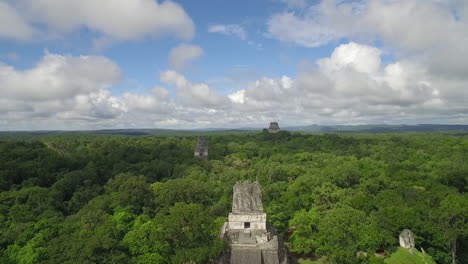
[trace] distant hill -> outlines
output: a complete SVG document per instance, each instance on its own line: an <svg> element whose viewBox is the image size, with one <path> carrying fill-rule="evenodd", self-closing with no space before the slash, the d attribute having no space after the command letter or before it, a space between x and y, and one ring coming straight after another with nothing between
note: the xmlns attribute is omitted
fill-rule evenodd
<svg viewBox="0 0 468 264"><path fill-rule="evenodd" d="M451 125L429 124L407 125L385 125L368 125L346 126L339 125L335 126L323 126L317 125L303 126L285 127L282 129L294 132L329 132L352 133L381 133L404 132L424 132L447 131L468 131L468 125Z"/></svg>
<svg viewBox="0 0 468 264"><path fill-rule="evenodd" d="M103 130L54 130L46 131L48 130L34 131L0 131L0 137L14 137L21 136L25 137L32 136L43 136L59 134L66 135L78 134L83 135L90 134L97 135L95 134L104 135L115 135L138 136L202 136L225 135L230 135L250 133L260 131L260 129L205 129L183 130L159 129L105 129Z"/></svg>
<svg viewBox="0 0 468 264"><path fill-rule="evenodd" d="M81 133L104 134L139 136L151 135L166 136L180 136L209 135L224 135L241 134L261 131L264 128L257 128L253 127L249 128L215 128L193 129L117 129L85 130L68 130L16 131L0 131L0 134L20 134L39 135L65 133ZM292 132L347 133L388 133L411 132L426 132L449 131L459 131L463 135L468 135L468 125L451 125L429 124L407 125L386 125L382 124L370 125L355 125L357 126L347 125L325 126L319 125L297 126L281 127L280 123L281 129Z"/></svg>

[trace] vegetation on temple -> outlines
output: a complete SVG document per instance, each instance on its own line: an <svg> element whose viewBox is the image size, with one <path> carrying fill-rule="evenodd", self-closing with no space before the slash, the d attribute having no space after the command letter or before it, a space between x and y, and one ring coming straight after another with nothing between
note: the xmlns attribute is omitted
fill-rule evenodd
<svg viewBox="0 0 468 264"><path fill-rule="evenodd" d="M23 136L2 135L0 139L0 263L10 264L51 263L185 263L205 263L219 256L226 246L217 236L231 209L232 187L239 180L258 180L263 186L263 204L269 220L284 239L293 259L324 260L333 263L390 263L393 258L412 258L398 253L398 234L407 227L415 233L416 249L422 248L437 263L451 263L455 255L457 263L468 263L468 136L430 133L398 134L293 134L283 131L276 134L258 133L206 137L210 145L210 160L203 163L192 156L197 137L172 137L66 134ZM381 258L375 256L376 252L386 256Z"/></svg>
<svg viewBox="0 0 468 264"><path fill-rule="evenodd" d="M403 248L399 248L396 252L392 254L389 258L385 260L385 264L389 264L408 263L408 264L413 263L436 264L435 263L430 256L417 250L418 249L411 249L411 250Z"/></svg>

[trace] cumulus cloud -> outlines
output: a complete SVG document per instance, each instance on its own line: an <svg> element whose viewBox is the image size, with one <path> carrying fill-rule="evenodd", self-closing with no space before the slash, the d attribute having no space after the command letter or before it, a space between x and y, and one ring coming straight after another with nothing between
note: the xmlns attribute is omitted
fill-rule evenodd
<svg viewBox="0 0 468 264"><path fill-rule="evenodd" d="M163 87L157 86L152 88L150 94L146 95L137 94L129 92L123 94L122 99L129 111L154 112L158 111L163 112L169 111L173 106L173 102L169 98L169 91Z"/></svg>
<svg viewBox="0 0 468 264"><path fill-rule="evenodd" d="M405 106L423 103L431 99L438 94L437 89L432 86L430 78L421 66L408 61L401 61L382 66L380 57L381 51L374 47L354 43L350 43L336 48L331 57L317 61L321 73L326 76L332 83L333 91L335 95L343 96L351 99L358 97L363 104L372 105L386 105Z"/></svg>
<svg viewBox="0 0 468 264"><path fill-rule="evenodd" d="M152 0L103 0L99 1L89 0L70 0L66 1L58 0L20 0L9 6L0 2L0 20L5 27L0 26L0 36L23 39L32 36L31 24L43 24L50 31L58 33L66 33L84 27L119 40L137 39L146 36L155 36L168 35L187 40L192 38L194 34L194 23L181 6L171 1L160 2Z"/></svg>
<svg viewBox="0 0 468 264"><path fill-rule="evenodd" d="M0 38L11 38L21 40L28 40L32 38L35 32L35 31L23 18L16 10L7 3L3 2L0 2Z"/></svg>
<svg viewBox="0 0 468 264"><path fill-rule="evenodd" d="M426 122L457 123L468 123L467 88L468 80L431 73L427 65L411 60L398 60L390 62L382 62L382 50L373 46L351 42L339 46L328 56L317 60L298 71L295 78L284 76L277 78L261 77L235 92L225 95L205 83L195 83L176 70L168 70L160 73L160 80L166 87L156 86L145 93L126 92L121 95L114 95L109 87L117 82L120 76L118 66L107 58L88 56L76 57L48 54L32 69L21 71L5 64L0 67L0 86L5 97L0 98L0 129L59 128L63 129L92 128L133 128L149 127L182 128L257 126L266 125L273 119L286 125L309 124L422 123ZM48 96L39 95L40 90L47 91Z"/></svg>
<svg viewBox="0 0 468 264"><path fill-rule="evenodd" d="M244 29L241 25L235 24L228 24L226 25L220 24L216 25L213 25L208 28L208 32L213 33L218 33L230 36L234 36L242 40L246 40L247 39L247 35Z"/></svg>
<svg viewBox="0 0 468 264"><path fill-rule="evenodd" d="M106 58L98 56L84 56L76 57L59 55L47 53L38 64L34 68L23 71L18 70L8 65L0 63L0 91L4 98L18 99L39 100L61 99L68 98L73 96L97 91L108 87L120 78L120 69L115 63Z"/></svg>
<svg viewBox="0 0 468 264"><path fill-rule="evenodd" d="M204 83L196 83L194 84L189 81L181 74L175 71L169 70L170 71L165 71L160 74L161 81L167 84L173 85L177 86L178 94L181 98L185 99L185 103L199 107L206 108L212 108L223 107L223 104L228 103L227 98L219 94L214 90Z"/></svg>
<svg viewBox="0 0 468 264"><path fill-rule="evenodd" d="M365 45L362 45L352 42L346 45L341 45L336 48L333 53L331 57L319 60L318 63L321 69L327 72L333 72L338 71L344 68L351 68L358 72L371 74L377 72L381 64L380 56L382 52L377 48Z"/></svg>
<svg viewBox="0 0 468 264"><path fill-rule="evenodd" d="M172 49L169 54L169 68L178 71L180 71L184 69L188 66L190 62L203 55L203 50L199 46L186 44L182 44Z"/></svg>
<svg viewBox="0 0 468 264"><path fill-rule="evenodd" d="M113 62L106 58L99 56L83 56L77 57L46 53L40 62L33 69L23 70L18 70L11 66L0 63L0 91L2 95L0 111L0 117L12 121L26 120L32 123L37 119L43 120L47 119L68 120L98 120L115 118L124 110L123 105L116 97L112 96L108 88L117 82L121 76L120 68Z"/></svg>
<svg viewBox="0 0 468 264"><path fill-rule="evenodd" d="M0 100L0 129L18 129L22 130L35 129L90 129L97 128L130 127L134 125L141 127L151 125L150 120L156 120L162 122L169 118L175 118L167 113L174 113L174 102L169 96L169 91L162 87L156 86L150 90L148 94L140 94L128 92L118 96L112 94L111 87L121 79L121 70L116 63L102 56L74 56L46 53L35 67L25 70L19 70L9 65L0 63L0 92L2 96Z"/></svg>
<svg viewBox="0 0 468 264"><path fill-rule="evenodd" d="M55 114L58 119L69 120L83 119L86 120L99 120L112 119L118 117L125 109L123 103L118 98L111 95L110 91L101 89L98 91L89 93L89 94L76 95L70 103L69 107L61 110Z"/></svg>
<svg viewBox="0 0 468 264"><path fill-rule="evenodd" d="M275 38L281 41L291 43L295 43L302 46L309 47L317 47L328 43L331 41L340 38L339 34L331 29L318 25L314 18L308 19L301 19L291 12L286 12L284 13L276 14L270 18L267 23L268 27L267 35Z"/></svg>
<svg viewBox="0 0 468 264"><path fill-rule="evenodd" d="M259 115L265 117L258 120L271 119L284 119L294 123L319 123L323 124L388 122L395 123L417 122L423 120L442 120L454 122L459 113L464 113L468 110L464 105L467 99L467 95L461 87L468 84L465 80L451 81L430 73L423 65L407 60L398 61L383 65L381 58L382 51L374 47L351 42L338 46L330 57L317 60L316 65L299 71L295 80L286 76L278 79L263 78L229 96L234 104L234 108L238 111L255 111ZM462 119L466 122L466 113ZM458 100L453 100L456 93ZM453 87L446 86L451 82Z"/></svg>
<svg viewBox="0 0 468 264"><path fill-rule="evenodd" d="M182 75L174 71L166 71L161 74L161 81L178 87L178 96L186 99L175 103L171 121L172 126L188 126L207 127L255 125L267 124L271 120L282 120L291 124L309 124L313 123L328 124L344 123L348 124L385 123L449 122L456 123L468 121L468 109L465 104L468 96L462 87L468 85L468 81L433 74L424 64L409 60L401 60L388 63L382 62L382 50L373 46L351 42L338 46L329 56L318 60L309 66L301 68L294 79L287 76L276 78L262 77L243 88L226 96L220 95L206 84L193 84Z"/></svg>
<svg viewBox="0 0 468 264"><path fill-rule="evenodd" d="M317 47L344 38L361 40L370 43L378 40L400 57L412 57L422 63L428 64L431 71L439 74L456 76L467 76L468 62L468 50L464 47L468 46L468 3L464 1L412 0L341 1L333 0L323 0L317 4L307 7L304 12L286 11L271 16L267 22L268 30L268 35L281 41L307 47Z"/></svg>
<svg viewBox="0 0 468 264"><path fill-rule="evenodd" d="M241 104L245 102L245 89L241 89L243 90L240 90L228 95L228 97L232 102L237 103L241 103Z"/></svg>

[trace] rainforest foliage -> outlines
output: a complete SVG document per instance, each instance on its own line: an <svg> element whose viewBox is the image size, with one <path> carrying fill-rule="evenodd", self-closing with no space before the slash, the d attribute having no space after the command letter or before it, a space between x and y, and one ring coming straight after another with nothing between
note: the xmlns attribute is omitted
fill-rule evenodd
<svg viewBox="0 0 468 264"><path fill-rule="evenodd" d="M240 180L257 180L263 185L263 200L268 219L284 239L293 259L326 259L330 263L384 263L385 259L375 257L375 252L388 257L397 250L399 233L406 228L414 231L417 249L423 249L438 263L451 263L454 256L457 263L468 263L468 136L430 133L398 134L297 134L285 132L270 134L265 132L207 137L210 147L210 159L207 163L193 159L196 136L171 137L68 134L22 137L11 136L0 138L0 263L11 264L53 263L61 264L124 263L206 263L220 255L227 245L217 236L230 211L233 185Z"/></svg>

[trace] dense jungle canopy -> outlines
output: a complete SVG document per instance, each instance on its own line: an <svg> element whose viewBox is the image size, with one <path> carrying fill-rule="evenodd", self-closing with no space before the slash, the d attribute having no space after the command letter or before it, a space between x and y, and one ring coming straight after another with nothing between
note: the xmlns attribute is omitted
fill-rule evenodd
<svg viewBox="0 0 468 264"><path fill-rule="evenodd" d="M11 264L54 263L61 264L82 263L206 263L217 258L226 249L226 243L218 238L220 228L231 210L232 188L235 182L248 179L259 181L263 187L263 201L268 220L285 240L293 262L300 258L312 260L325 259L329 263L383 263L398 251L398 234L406 227L414 232L417 250L422 248L436 263L451 263L455 253L457 263L468 263L468 135L435 133L369 134L302 134L283 131L277 134L269 134L265 132L228 135L211 135L206 137L210 147L209 162L195 160L193 153L197 138L191 135L175 137L105 135L74 133L47 135L0 135L0 263Z"/></svg>

